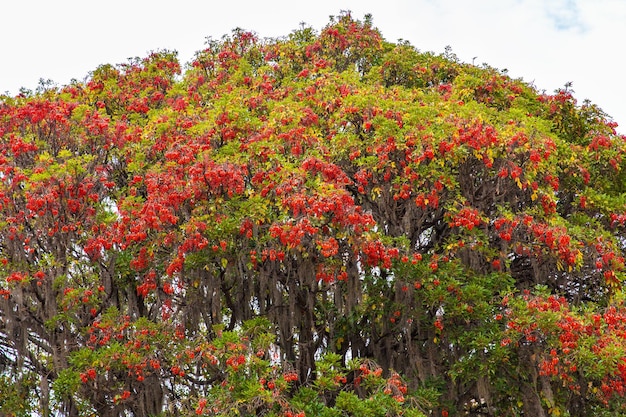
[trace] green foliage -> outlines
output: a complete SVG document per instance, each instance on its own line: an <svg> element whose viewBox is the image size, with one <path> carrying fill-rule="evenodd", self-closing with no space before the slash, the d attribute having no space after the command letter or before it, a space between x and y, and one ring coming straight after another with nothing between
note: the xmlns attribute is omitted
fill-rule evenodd
<svg viewBox="0 0 626 417"><path fill-rule="evenodd" d="M9 417L21 417L30 416L34 410L34 405L29 395L36 385L36 376L33 374L28 374L24 376L14 377L7 375L0 375L0 385L2 388L0 391L0 414Z"/></svg>

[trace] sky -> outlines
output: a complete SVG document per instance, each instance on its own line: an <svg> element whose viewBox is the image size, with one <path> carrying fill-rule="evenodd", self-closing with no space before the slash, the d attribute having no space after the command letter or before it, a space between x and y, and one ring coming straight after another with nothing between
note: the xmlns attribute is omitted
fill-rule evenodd
<svg viewBox="0 0 626 417"><path fill-rule="evenodd" d="M318 0L305 2L278 0L223 0L218 2L210 0L110 0L99 2L88 0L21 0L0 2L0 93L18 94L20 87L34 89L42 77L63 86L73 79L83 80L102 63L119 64L133 57L144 57L152 51L165 49L178 51L181 63L188 63L197 51L203 49L207 37L217 39L237 28L254 31L261 37L274 37L287 35L304 23L320 31L329 21L329 17L348 9L358 20L371 13L374 24L388 41L407 40L421 51L443 52L448 45L461 61L508 70L509 75L532 84L540 91L550 93L570 82L579 103L588 98L619 124L619 133L626 133L626 80L621 79L626 58L626 0Z"/></svg>

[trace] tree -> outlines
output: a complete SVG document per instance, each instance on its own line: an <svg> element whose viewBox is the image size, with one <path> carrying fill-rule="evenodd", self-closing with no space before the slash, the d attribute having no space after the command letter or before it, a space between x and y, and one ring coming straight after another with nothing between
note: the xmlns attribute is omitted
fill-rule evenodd
<svg viewBox="0 0 626 417"><path fill-rule="evenodd" d="M448 50L442 55L421 52L409 44L385 42L368 15L362 22L343 12L319 32L305 26L283 38L262 40L242 29L209 44L183 72L173 52L161 51L119 66L101 65L83 82L2 99L0 106L0 350L0 413L26 416L36 409L44 416L268 415L278 416L569 415L623 415L626 374L626 308L623 294L626 211L625 140L605 113L589 102L578 105L569 86L550 96L495 69L462 63Z"/></svg>

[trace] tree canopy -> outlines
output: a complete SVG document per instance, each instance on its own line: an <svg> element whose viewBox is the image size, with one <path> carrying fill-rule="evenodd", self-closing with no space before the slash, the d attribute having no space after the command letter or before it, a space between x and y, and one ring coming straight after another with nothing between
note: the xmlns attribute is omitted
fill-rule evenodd
<svg viewBox="0 0 626 417"><path fill-rule="evenodd" d="M626 306L623 292L626 219L626 138L615 131L617 126L596 104L577 102L569 85L550 95L493 67L464 64L448 49L442 54L424 53L406 42L386 42L367 15L362 21L342 12L320 31L304 26L279 39L263 39L242 29L208 43L184 69L173 51L158 51L120 65L101 65L84 80L64 86L43 85L38 90L0 99L0 414L10 416L209 416L551 416L626 415Z"/></svg>

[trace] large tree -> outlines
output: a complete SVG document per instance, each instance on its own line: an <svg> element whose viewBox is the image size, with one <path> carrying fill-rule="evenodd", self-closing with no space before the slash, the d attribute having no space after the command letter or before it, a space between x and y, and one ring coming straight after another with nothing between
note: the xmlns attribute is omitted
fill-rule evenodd
<svg viewBox="0 0 626 417"><path fill-rule="evenodd" d="M85 81L61 87L47 86L0 102L0 415L128 416L186 415L349 416L482 415L486 416L613 415L626 412L626 307L623 294L626 211L625 139L608 116L592 103L576 104L570 86L549 95L494 68L463 64L448 50L442 55L424 53L409 44L386 42L367 16L362 22L343 12L319 32L304 26L283 38L262 40L243 30L213 41L182 71L175 54L164 50L119 66L101 65Z"/></svg>

